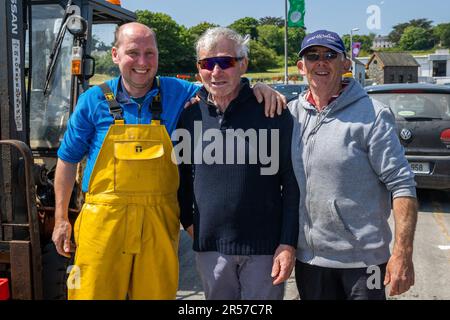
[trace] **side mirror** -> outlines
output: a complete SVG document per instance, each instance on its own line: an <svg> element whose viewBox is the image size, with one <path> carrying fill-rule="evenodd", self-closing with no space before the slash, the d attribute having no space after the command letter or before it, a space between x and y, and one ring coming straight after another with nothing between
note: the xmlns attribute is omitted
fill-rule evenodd
<svg viewBox="0 0 450 320"><path fill-rule="evenodd" d="M95 60L92 56L88 55L84 55L83 60L83 66L84 74L83 76L85 80L87 80L94 76L95 72Z"/></svg>

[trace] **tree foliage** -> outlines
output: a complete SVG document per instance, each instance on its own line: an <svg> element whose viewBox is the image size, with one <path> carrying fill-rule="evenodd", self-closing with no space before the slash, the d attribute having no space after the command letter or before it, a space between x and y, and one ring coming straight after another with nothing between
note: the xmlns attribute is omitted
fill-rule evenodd
<svg viewBox="0 0 450 320"><path fill-rule="evenodd" d="M306 34L305 35L305 30L304 30L300 28L288 28L288 56L289 64L293 65L294 64L295 65L298 59L298 53L300 50L302 41Z"/></svg>
<svg viewBox="0 0 450 320"><path fill-rule="evenodd" d="M413 19L408 22L404 23L396 24L398 25L393 26L393 30L390 32L388 36L390 41L397 44L399 43L402 36L406 28L411 27L409 26L422 28L426 30L431 30L432 28L432 21L424 18L419 18L421 19Z"/></svg>
<svg viewBox="0 0 450 320"><path fill-rule="evenodd" d="M277 55L284 54L284 29L274 25L264 24L266 25L261 25L257 27L258 33L258 42L259 42L266 47L273 49Z"/></svg>
<svg viewBox="0 0 450 320"><path fill-rule="evenodd" d="M249 67L249 71L267 71L267 69L274 68L278 66L276 60L277 60L277 56L274 50L266 47L259 42L255 40L250 40Z"/></svg>
<svg viewBox="0 0 450 320"><path fill-rule="evenodd" d="M119 69L117 65L113 63L111 56L111 50L107 51L107 52L100 55L94 56L95 60L95 72L98 74L105 74L111 76L115 76L119 75Z"/></svg>
<svg viewBox="0 0 450 320"><path fill-rule="evenodd" d="M450 23L441 23L443 24L439 24L433 29L433 33L436 40L441 46L448 48L450 48Z"/></svg>
<svg viewBox="0 0 450 320"><path fill-rule="evenodd" d="M375 37L375 34L371 34L367 35L353 35L353 37L352 41L355 42L360 42L361 44L361 51L367 52L371 52L372 50L373 41ZM342 37L347 53L350 49L350 34L346 34L342 36Z"/></svg>
<svg viewBox="0 0 450 320"><path fill-rule="evenodd" d="M147 10L137 10L136 13L138 21L152 28L156 32L159 54L159 73L164 74L166 73L191 72L195 71L195 58L192 39L189 36L188 30L183 26L178 25L169 15L162 13L154 13Z"/></svg>
<svg viewBox="0 0 450 320"><path fill-rule="evenodd" d="M228 27L234 30L244 36L248 34L250 35L251 39L252 39L256 40L258 37L258 33L257 28L260 22L256 19L251 17L244 17L246 18L242 18L235 21L230 25Z"/></svg>
<svg viewBox="0 0 450 320"><path fill-rule="evenodd" d="M434 40L432 36L430 39L429 31L424 28L412 26L408 26L404 31L400 39L399 43L399 47L404 50L426 50L432 48L434 44Z"/></svg>
<svg viewBox="0 0 450 320"><path fill-rule="evenodd" d="M284 27L284 25L285 23L283 18L279 17L272 17L268 16L259 19L259 24L260 26L265 25L270 25L280 27Z"/></svg>

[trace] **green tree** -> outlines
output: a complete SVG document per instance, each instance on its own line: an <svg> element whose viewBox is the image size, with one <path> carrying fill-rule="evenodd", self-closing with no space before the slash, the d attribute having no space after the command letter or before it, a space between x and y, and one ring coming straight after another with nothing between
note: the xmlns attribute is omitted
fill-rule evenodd
<svg viewBox="0 0 450 320"><path fill-rule="evenodd" d="M162 13L154 13L147 10L137 10L136 13L138 21L152 28L156 32L159 54L159 73L164 74L170 74L184 72L195 72L195 55L192 40L187 29L183 26L178 25L169 15Z"/></svg>
<svg viewBox="0 0 450 320"><path fill-rule="evenodd" d="M298 59L298 53L300 50L301 44L305 35L305 30L304 30L300 28L288 28L288 61L289 65L291 65L296 64L296 63Z"/></svg>
<svg viewBox="0 0 450 320"><path fill-rule="evenodd" d="M207 22L202 22L188 29L190 33L195 39L195 41L208 29L216 27L220 26L219 25Z"/></svg>
<svg viewBox="0 0 450 320"><path fill-rule="evenodd" d="M372 47L374 38L375 38L375 34L371 34L367 35L353 35L353 37L352 41L355 42L360 42L361 44L361 51L368 52L370 52ZM350 34L346 34L342 36L342 38L347 52L348 52L350 47Z"/></svg>
<svg viewBox="0 0 450 320"><path fill-rule="evenodd" d="M228 27L234 30L244 36L248 34L250 35L251 39L257 39L258 37L257 26L258 28L259 23L257 19L250 17L245 17L235 21L231 24Z"/></svg>
<svg viewBox="0 0 450 320"><path fill-rule="evenodd" d="M276 58L277 60L276 54L274 50L266 47L257 41L251 39L250 43L249 64L249 71L256 72L267 71L267 69L277 67Z"/></svg>
<svg viewBox="0 0 450 320"><path fill-rule="evenodd" d="M257 27L258 35L258 42L267 47L274 50L278 56L279 55L284 54L284 29L274 25L270 25L261 25Z"/></svg>
<svg viewBox="0 0 450 320"><path fill-rule="evenodd" d="M404 30L403 34L400 39L399 43L399 47L403 50L426 50L432 48L434 44L434 39L429 37L429 31L423 28L419 27L409 26Z"/></svg>
<svg viewBox="0 0 450 320"><path fill-rule="evenodd" d="M411 26L416 27L422 28L426 30L431 30L432 28L432 21L424 18L420 18L422 19L413 19L408 22L404 23L396 24L398 25L393 26L393 30L390 32L388 36L390 41L397 44L399 43L402 36L406 28Z"/></svg>
<svg viewBox="0 0 450 320"><path fill-rule="evenodd" d="M268 16L259 19L259 24L260 26L265 25L271 25L279 27L284 27L284 19L280 17L272 17Z"/></svg>
<svg viewBox="0 0 450 320"><path fill-rule="evenodd" d="M95 60L95 73L98 74L104 74L112 76L118 76L120 72L119 73L119 69L117 65L113 63L111 56L111 50L110 50L105 53L100 55L95 55L93 56Z"/></svg>
<svg viewBox="0 0 450 320"><path fill-rule="evenodd" d="M450 23L442 23L434 27L433 32L435 38L440 45L444 47L450 48Z"/></svg>

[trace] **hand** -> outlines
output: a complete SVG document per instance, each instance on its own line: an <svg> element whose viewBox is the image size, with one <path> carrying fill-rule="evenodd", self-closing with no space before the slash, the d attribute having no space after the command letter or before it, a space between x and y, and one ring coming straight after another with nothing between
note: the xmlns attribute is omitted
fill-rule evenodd
<svg viewBox="0 0 450 320"><path fill-rule="evenodd" d="M194 237L194 230L193 225L190 225L187 229L186 227L186 231L193 240Z"/></svg>
<svg viewBox="0 0 450 320"><path fill-rule="evenodd" d="M55 224L52 236L52 241L54 242L57 252L61 255L70 258L72 254L70 254L72 247L70 239L71 239L72 226L68 220L55 220Z"/></svg>
<svg viewBox="0 0 450 320"><path fill-rule="evenodd" d="M273 264L271 276L274 278L273 285L277 285L287 280L290 276L295 265L295 248L291 246L287 245L279 245L274 255L274 259Z"/></svg>
<svg viewBox="0 0 450 320"><path fill-rule="evenodd" d="M266 117L274 118L275 110L279 116L286 107L287 105L285 96L263 83L257 82L253 87L253 91L256 98L260 104L264 99L265 105L265 113Z"/></svg>
<svg viewBox="0 0 450 320"><path fill-rule="evenodd" d="M384 285L390 284L389 296L399 295L409 290L411 286L413 286L415 281L414 268L411 255L392 255L389 260L386 267L386 273L384 281Z"/></svg>
<svg viewBox="0 0 450 320"><path fill-rule="evenodd" d="M190 100L185 103L184 108L185 109L199 102L200 100L201 99L197 96L195 96L190 99Z"/></svg>

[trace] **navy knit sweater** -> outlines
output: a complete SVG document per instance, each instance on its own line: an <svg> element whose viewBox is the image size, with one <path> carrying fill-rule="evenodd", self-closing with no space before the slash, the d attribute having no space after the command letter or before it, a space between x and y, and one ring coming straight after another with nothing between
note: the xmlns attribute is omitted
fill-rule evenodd
<svg viewBox="0 0 450 320"><path fill-rule="evenodd" d="M279 244L287 244L296 247L298 238L298 216L299 190L293 171L291 160L291 140L293 121L289 112L285 112L280 116L273 118L265 118L263 105L257 102L251 89L247 83L243 83L238 97L232 101L222 115L212 103L207 102L208 93L204 87L199 92L201 102L184 110L179 121L179 127L189 131L191 148L188 163L180 164L180 182L179 197L181 213L181 222L185 229L194 223L194 239L193 250L198 251L215 251L231 255L273 254ZM261 175L261 169L271 167L267 162L263 164L258 155L256 163L250 161L251 146L250 139L245 139L245 164L240 164L237 158L239 146L235 138L233 146L224 141L230 130L242 129L245 133L250 128L258 137L258 150L261 154L261 129L269 129L267 136L267 151L262 153L272 157L279 156L279 169L274 175ZM213 129L213 135L219 133L223 138L223 144L216 144L216 150L211 153L212 143L216 138L208 139L194 133L194 121L200 121L204 135L207 129ZM207 164L204 159L194 159L194 148L216 157L216 163ZM271 151L271 129L279 129L278 150ZM233 162L229 157L231 150L226 148L233 148L234 154ZM187 154L181 153L185 158Z"/></svg>

